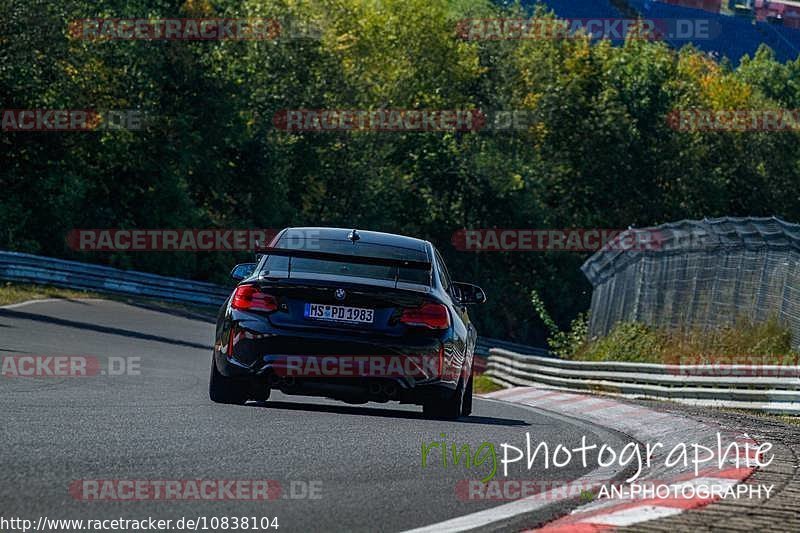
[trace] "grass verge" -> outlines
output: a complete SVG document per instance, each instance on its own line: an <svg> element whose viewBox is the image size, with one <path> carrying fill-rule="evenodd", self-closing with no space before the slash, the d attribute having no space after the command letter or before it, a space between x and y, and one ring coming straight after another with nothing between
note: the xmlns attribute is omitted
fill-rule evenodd
<svg viewBox="0 0 800 533"><path fill-rule="evenodd" d="M76 290L59 288L50 286L21 284L7 282L0 284L0 305L8 305L30 300L46 299L51 298L73 299L84 298L100 298L104 296L87 291Z"/></svg>
<svg viewBox="0 0 800 533"><path fill-rule="evenodd" d="M487 375L481 374L474 377L473 385L473 389L474 393L478 394L482 394L497 391L505 388L492 380Z"/></svg>
<svg viewBox="0 0 800 533"><path fill-rule="evenodd" d="M0 285L0 306L13 304L31 300L50 299L76 299L97 298L150 307L157 310L172 311L179 311L207 318L215 318L218 307L214 306L204 306L162 301L157 299L133 297L124 295L97 293L98 292L62 288L45 285L11 283L3 281Z"/></svg>

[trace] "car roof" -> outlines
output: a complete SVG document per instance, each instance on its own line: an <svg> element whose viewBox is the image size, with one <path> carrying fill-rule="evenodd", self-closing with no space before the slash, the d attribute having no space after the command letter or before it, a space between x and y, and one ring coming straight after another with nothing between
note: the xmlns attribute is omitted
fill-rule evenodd
<svg viewBox="0 0 800 533"><path fill-rule="evenodd" d="M357 229L357 233L360 238L358 242L365 244L371 244L401 248L427 253L429 249L429 241L401 235ZM290 237L294 234L300 236L305 236L312 232L320 239L329 240L346 240L354 228L310 227L291 227L284 230L281 234L281 238Z"/></svg>

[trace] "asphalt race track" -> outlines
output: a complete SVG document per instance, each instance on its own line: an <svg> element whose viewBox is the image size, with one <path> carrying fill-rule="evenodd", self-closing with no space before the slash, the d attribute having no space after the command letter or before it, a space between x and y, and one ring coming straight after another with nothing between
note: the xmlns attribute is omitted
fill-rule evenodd
<svg viewBox="0 0 800 533"><path fill-rule="evenodd" d="M424 470L421 465L421 444L439 440L470 445L473 452L483 442L510 443L521 447L526 431L542 442L577 446L583 434L592 442L616 446L627 441L626 436L536 410L485 400L476 400L473 417L453 422L425 420L419 407L390 404L347 405L319 399L273 395L269 402L244 406L213 405L207 394L213 323L187 317L179 311L159 311L109 300L43 301L0 310L0 357L27 355L50 356L94 356L105 369L108 358L138 358L139 373L77 377L0 377L0 406L3 416L0 456L0 499L4 516L97 519L103 518L164 519L235 516L278 517L279 531L400 531L425 526L500 505L497 501L461 501L456 495L456 482L486 476L486 466L470 470L458 465L444 468L435 460ZM232 480L278 480L284 497L271 501L79 501L67 490L75 480L174 480L197 479ZM589 472L577 462L561 469L526 468L522 460L509 476L537 480L573 480ZM531 525L577 504L561 502L524 518ZM307 498L312 487L319 491L318 498Z"/></svg>

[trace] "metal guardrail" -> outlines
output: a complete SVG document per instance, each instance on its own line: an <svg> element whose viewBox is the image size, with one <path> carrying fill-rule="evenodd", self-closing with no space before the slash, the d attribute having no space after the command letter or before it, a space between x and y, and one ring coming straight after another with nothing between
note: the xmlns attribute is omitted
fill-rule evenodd
<svg viewBox="0 0 800 533"><path fill-rule="evenodd" d="M232 289L219 285L114 268L74 261L63 260L29 254L0 251L0 280L28 283L44 284L67 288L89 290L98 292L139 296L184 303L216 306L221 305L229 295ZM479 337L475 352L482 360L476 363L476 367L480 372L485 366L485 360L491 348L499 347L521 353L531 354L545 357L550 354L547 350L485 337Z"/></svg>
<svg viewBox="0 0 800 533"><path fill-rule="evenodd" d="M479 337L476 344L475 354L484 357L488 357L492 348L498 348L524 354L528 354L543 357L552 357L552 355L547 349L534 347L487 337Z"/></svg>
<svg viewBox="0 0 800 533"><path fill-rule="evenodd" d="M153 298L161 300L203 305L220 305L230 295L231 289L214 284L152 274L78 262L20 253L0 251L0 280L28 283L44 284L67 288Z"/></svg>
<svg viewBox="0 0 800 533"><path fill-rule="evenodd" d="M700 406L733 408L779 414L800 415L800 366L700 365L666 365L614 362L591 362L571 361L522 354L507 350L495 348L490 351L486 374L502 384L521 386L543 386L556 389L594 392L619 396L666 400Z"/></svg>
<svg viewBox="0 0 800 533"><path fill-rule="evenodd" d="M545 349L500 340L486 337L478 337L474 353L475 355L473 366L475 374L481 374L485 372L487 368L487 364L490 352L494 348L498 348L524 354L529 354L541 357L553 357L551 353Z"/></svg>

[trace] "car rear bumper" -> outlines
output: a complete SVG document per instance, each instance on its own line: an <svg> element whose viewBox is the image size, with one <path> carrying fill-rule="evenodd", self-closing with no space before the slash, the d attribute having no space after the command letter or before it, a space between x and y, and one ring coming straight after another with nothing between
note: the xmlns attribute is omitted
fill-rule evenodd
<svg viewBox="0 0 800 533"><path fill-rule="evenodd" d="M452 394L461 379L470 369L465 354L457 354L446 332L436 337L420 335L394 338L346 335L320 330L298 331L279 330L263 320L253 320L247 313L233 313L218 331L215 347L215 359L219 372L228 377L251 377L290 394L325 396L352 402L395 400L408 403L420 403Z"/></svg>

